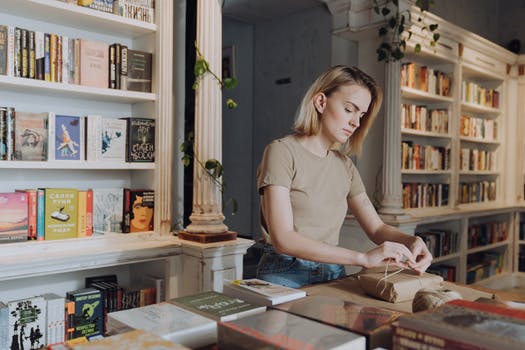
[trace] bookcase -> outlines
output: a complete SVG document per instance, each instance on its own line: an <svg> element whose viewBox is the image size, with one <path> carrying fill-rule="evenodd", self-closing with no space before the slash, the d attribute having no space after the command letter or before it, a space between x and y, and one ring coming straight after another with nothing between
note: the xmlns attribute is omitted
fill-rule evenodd
<svg viewBox="0 0 525 350"><path fill-rule="evenodd" d="M427 240L441 240L447 252L435 252L434 265L444 265L455 271L453 280L464 283L488 283L500 277L517 275L520 254L525 248L519 230L523 217L525 166L525 145L523 135L525 105L520 97L525 93L523 58L479 36L427 12L421 13L412 1L399 1L400 10L411 12L405 27L413 33L407 39L405 55L402 60L384 63L372 58L381 41L377 34L378 25L385 19L374 11L370 1L355 2L326 0L333 17L333 35L358 43L358 66L376 78L383 88L384 94L383 108L368 136L361 159L356 160L369 194L376 202L384 221L412 234L427 232ZM359 225L347 224L343 227L342 240L356 246L356 241L345 236L353 235ZM426 28L431 24L438 24L439 40L435 46L430 44L432 34ZM454 251L449 250L450 231L457 240ZM422 47L420 52L413 51L418 43ZM485 261L487 269L478 268Z"/></svg>
<svg viewBox="0 0 525 350"><path fill-rule="evenodd" d="M7 300L46 291L62 294L66 291L83 287L83 277L116 272L124 284L132 283L146 271L151 271L165 278L168 295L176 295L177 270L181 265L181 243L169 235L171 228L170 199L171 187L171 155L167 151L172 149L172 91L173 3L161 1L156 4L156 23L152 24L54 0L35 0L7 1L1 0L0 23L64 36L101 41L110 44L117 42L137 50L152 52L154 57L152 92L142 92L108 89L0 75L0 88L2 95L2 104L25 112L53 112L60 114L85 116L95 114L110 118L118 118L134 116L150 117L156 119L156 163L131 163L72 161L0 161L0 192L10 192L16 189L53 187L78 189L121 187L155 189L155 226L153 232L137 235L107 234L90 238L53 241L16 243L0 245L0 254L2 258L0 299ZM36 284L34 279L41 279L40 283Z"/></svg>

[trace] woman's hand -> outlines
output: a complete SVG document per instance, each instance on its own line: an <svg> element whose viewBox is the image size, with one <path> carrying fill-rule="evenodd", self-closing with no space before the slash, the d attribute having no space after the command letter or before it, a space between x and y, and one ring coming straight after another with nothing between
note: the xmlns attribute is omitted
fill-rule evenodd
<svg viewBox="0 0 525 350"><path fill-rule="evenodd" d="M432 256L423 240L419 236L414 236L414 240L410 246L410 251L411 251L415 261L415 263L409 262L408 266L421 274L423 274L432 262L433 257Z"/></svg>
<svg viewBox="0 0 525 350"><path fill-rule="evenodd" d="M367 252L364 259L363 266L366 268L382 266L388 263L391 266L397 266L403 268L407 268L417 264L413 254L404 244L388 241L386 241L375 248Z"/></svg>

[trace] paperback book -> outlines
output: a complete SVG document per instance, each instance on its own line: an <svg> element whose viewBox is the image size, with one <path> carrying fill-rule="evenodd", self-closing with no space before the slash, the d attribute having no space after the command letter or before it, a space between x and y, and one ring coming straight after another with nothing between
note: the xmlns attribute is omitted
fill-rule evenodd
<svg viewBox="0 0 525 350"><path fill-rule="evenodd" d="M236 319L250 315L267 311L266 307L254 305L237 298L231 297L219 292L210 291L193 295L181 297L169 300L169 302L188 310L218 321L227 321Z"/></svg>
<svg viewBox="0 0 525 350"><path fill-rule="evenodd" d="M44 212L45 218L45 240L51 240L72 238L76 238L78 233L78 190L70 188L45 188L45 208Z"/></svg>
<svg viewBox="0 0 525 350"><path fill-rule="evenodd" d="M50 126L50 135L53 135L53 143L54 141L52 156L54 160L84 160L84 130L83 119L78 116L57 115L52 118L54 124Z"/></svg>
<svg viewBox="0 0 525 350"><path fill-rule="evenodd" d="M14 158L17 160L32 161L44 161L48 159L48 113L33 113L17 111L14 121L15 140L14 145Z"/></svg>
<svg viewBox="0 0 525 350"><path fill-rule="evenodd" d="M154 227L154 214L155 194L153 190L133 189L129 189L125 188L123 193L124 199L122 230L123 233L130 233L152 231Z"/></svg>
<svg viewBox="0 0 525 350"><path fill-rule="evenodd" d="M73 327L73 338L86 337L88 338L99 335L103 335L104 319L104 307L101 292L94 288L86 288L68 292L66 297L74 303Z"/></svg>
<svg viewBox="0 0 525 350"><path fill-rule="evenodd" d="M270 306L305 297L306 293L304 290L296 289L253 278L253 279L226 281L223 286L223 293L233 297L239 298L254 304L261 305Z"/></svg>
<svg viewBox="0 0 525 350"><path fill-rule="evenodd" d="M184 346L167 340L151 332L140 330L135 330L126 333L110 336L103 339L99 339L73 346L73 350L105 350L109 349L116 350L127 350L131 349L152 350L191 350Z"/></svg>
<svg viewBox="0 0 525 350"><path fill-rule="evenodd" d="M155 162L155 120L146 118L124 118L127 124L126 128L127 132L126 143L126 162Z"/></svg>
<svg viewBox="0 0 525 350"><path fill-rule="evenodd" d="M28 239L28 197L26 193L18 192L13 193L0 193L0 243L7 243L11 242L24 241Z"/></svg>
<svg viewBox="0 0 525 350"><path fill-rule="evenodd" d="M9 349L38 349L45 345L46 335L46 300L42 297L31 297L14 301L8 302L9 316Z"/></svg>
<svg viewBox="0 0 525 350"><path fill-rule="evenodd" d="M95 188L93 191L93 229L95 233L116 232L121 232L122 228L123 202L123 188Z"/></svg>

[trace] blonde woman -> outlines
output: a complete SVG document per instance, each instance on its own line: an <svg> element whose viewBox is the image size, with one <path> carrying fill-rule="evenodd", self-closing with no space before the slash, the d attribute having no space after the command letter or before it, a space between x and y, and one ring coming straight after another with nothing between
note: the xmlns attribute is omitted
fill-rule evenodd
<svg viewBox="0 0 525 350"><path fill-rule="evenodd" d="M360 155L364 140L379 110L382 99L382 92L373 79L355 67L335 66L320 75L304 96L293 128L294 134L274 141L267 146L257 172L257 185L261 200L261 223L264 251L257 269L257 278L295 288L314 283L327 281L345 276L344 265L354 265L368 268L387 264L424 272L432 262L432 257L423 241L418 237L408 235L382 221L368 197L359 174L348 155L352 153ZM337 246L341 227L349 208L370 239L379 246L365 253Z"/></svg>

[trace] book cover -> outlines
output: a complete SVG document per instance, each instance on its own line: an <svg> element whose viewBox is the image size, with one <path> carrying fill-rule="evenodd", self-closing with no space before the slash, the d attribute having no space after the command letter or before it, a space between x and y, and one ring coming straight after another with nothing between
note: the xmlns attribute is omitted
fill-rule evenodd
<svg viewBox="0 0 525 350"><path fill-rule="evenodd" d="M107 88L109 79L109 68L108 70L109 62L109 45L103 42L86 39L80 39L80 85L102 88Z"/></svg>
<svg viewBox="0 0 525 350"><path fill-rule="evenodd" d="M4 243L22 241L26 241L28 238L28 198L26 193L14 192L16 193L0 193L0 243Z"/></svg>
<svg viewBox="0 0 525 350"><path fill-rule="evenodd" d="M282 303L301 298L306 296L306 292L304 290L296 289L253 278L254 279L249 279L229 281L225 281L223 287L223 293L233 297L240 298L254 304L261 305L270 306Z"/></svg>
<svg viewBox="0 0 525 350"><path fill-rule="evenodd" d="M227 321L266 311L266 307L254 305L237 298L231 297L219 292L209 291L192 295L170 299L169 302L186 309L217 321Z"/></svg>
<svg viewBox="0 0 525 350"><path fill-rule="evenodd" d="M155 194L153 190L133 189L126 189L124 191L124 203L123 212L122 233L128 233L152 231L154 227L154 210Z"/></svg>
<svg viewBox="0 0 525 350"><path fill-rule="evenodd" d="M278 310L270 310L266 312L231 321L218 323L218 342L219 348L235 350L240 349L252 350L257 349L340 349L366 349L365 337L349 331L340 329Z"/></svg>
<svg viewBox="0 0 525 350"><path fill-rule="evenodd" d="M87 236L86 232L87 226L87 191L85 190L79 190L78 193L78 221L77 230L78 228L77 235L79 237L85 237Z"/></svg>
<svg viewBox="0 0 525 350"><path fill-rule="evenodd" d="M332 296L315 295L275 306L275 308L317 321L352 331L367 337L367 349L374 349L378 347L391 348L392 344L392 336L391 323L404 313L377 307L362 305L347 301Z"/></svg>
<svg viewBox="0 0 525 350"><path fill-rule="evenodd" d="M37 240L37 190L32 189L22 190L17 190L14 192L27 193L28 213L28 240Z"/></svg>
<svg viewBox="0 0 525 350"><path fill-rule="evenodd" d="M47 160L48 136L48 113L33 113L16 111L14 122L15 140L15 147L14 157L17 160L32 161L43 161Z"/></svg>
<svg viewBox="0 0 525 350"><path fill-rule="evenodd" d="M152 54L143 51L128 49L126 60L127 65L126 74L121 76L122 83L120 89L143 92L151 92L152 80ZM121 64L125 64L123 60Z"/></svg>
<svg viewBox="0 0 525 350"><path fill-rule="evenodd" d="M74 302L73 329L74 327L73 338L85 337L89 338L98 335L102 335L104 322L103 302L101 292L94 288L84 288L77 290L68 292L66 298Z"/></svg>
<svg viewBox="0 0 525 350"><path fill-rule="evenodd" d="M165 301L165 279L159 276L156 276L148 274L143 276L143 280L142 282L145 287L151 288L155 288L155 303L159 303Z"/></svg>
<svg viewBox="0 0 525 350"><path fill-rule="evenodd" d="M2 302L0 302L0 349L9 349L10 342L9 335L9 310L8 305Z"/></svg>
<svg viewBox="0 0 525 350"><path fill-rule="evenodd" d="M398 322L400 327L424 333L435 336L456 339L460 339L463 343L484 348L503 350L519 349L525 347L525 318L516 317L485 311L484 310L456 305L454 301L443 305L435 309L399 317Z"/></svg>
<svg viewBox="0 0 525 350"><path fill-rule="evenodd" d="M206 346L215 343L217 339L216 329L216 322L210 319L184 309L167 302L150 305L142 307L119 311L108 314L108 331L109 335L122 333L136 329L140 329L152 332L170 341L192 348L196 348Z"/></svg>
<svg viewBox="0 0 525 350"><path fill-rule="evenodd" d="M46 335L46 302L44 298L40 297L34 297L12 301L8 303L9 313L9 349L39 349L45 345Z"/></svg>
<svg viewBox="0 0 525 350"><path fill-rule="evenodd" d="M95 188L93 191L93 229L95 233L116 232L121 232L122 228L123 202L123 188Z"/></svg>
<svg viewBox="0 0 525 350"><path fill-rule="evenodd" d="M101 126L101 154L100 156L101 160L118 161L125 162L126 148L126 121L121 119L103 118Z"/></svg>
<svg viewBox="0 0 525 350"><path fill-rule="evenodd" d="M76 238L78 233L78 189L62 188L45 188L45 240L65 239L70 238Z"/></svg>
<svg viewBox="0 0 525 350"><path fill-rule="evenodd" d="M7 75L8 67L7 61L8 47L8 27L5 25L0 25L0 75Z"/></svg>
<svg viewBox="0 0 525 350"><path fill-rule="evenodd" d="M47 293L42 295L46 302L46 345L55 344L64 342L65 332L65 317L64 312L65 302L65 298L56 294L52 293Z"/></svg>
<svg viewBox="0 0 525 350"><path fill-rule="evenodd" d="M155 162L155 120L146 118L122 118L126 120L126 128L127 132L126 141L126 162Z"/></svg>
<svg viewBox="0 0 525 350"><path fill-rule="evenodd" d="M126 333L110 336L103 339L99 339L91 341L90 342L73 346L72 350L105 350L109 349L116 350L143 349L141 350L189 350L189 348L162 338L154 333L142 330L135 330Z"/></svg>
<svg viewBox="0 0 525 350"><path fill-rule="evenodd" d="M54 120L54 159L57 160L83 160L83 121L81 117L77 116L69 116L56 114Z"/></svg>

